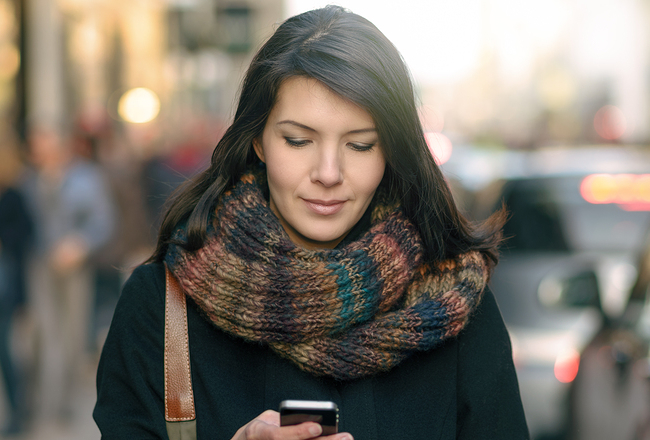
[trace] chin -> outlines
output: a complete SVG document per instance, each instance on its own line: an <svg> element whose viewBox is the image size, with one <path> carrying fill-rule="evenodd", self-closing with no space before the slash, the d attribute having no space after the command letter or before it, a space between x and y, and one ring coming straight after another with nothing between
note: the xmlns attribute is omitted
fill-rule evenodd
<svg viewBox="0 0 650 440"><path fill-rule="evenodd" d="M307 239L315 243L330 243L338 240L342 237L340 236L306 236Z"/></svg>
<svg viewBox="0 0 650 440"><path fill-rule="evenodd" d="M317 247L333 247L331 246L326 246L329 244L340 241L343 237L343 234L334 233L330 234L324 234L323 231L318 231L320 232L310 234L309 231L305 231L308 233L302 234L303 238L307 240ZM319 246L320 243L324 246Z"/></svg>

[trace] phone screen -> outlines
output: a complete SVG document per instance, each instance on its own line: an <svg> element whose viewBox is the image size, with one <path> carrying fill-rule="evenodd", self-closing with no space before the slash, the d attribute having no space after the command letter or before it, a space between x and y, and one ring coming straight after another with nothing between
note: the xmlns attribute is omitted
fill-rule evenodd
<svg viewBox="0 0 650 440"><path fill-rule="evenodd" d="M328 401L289 400L288 400L284 400L280 405L281 426L294 425L308 421L312 421L321 424L323 431L322 435L330 435L338 432L338 407L334 402Z"/></svg>

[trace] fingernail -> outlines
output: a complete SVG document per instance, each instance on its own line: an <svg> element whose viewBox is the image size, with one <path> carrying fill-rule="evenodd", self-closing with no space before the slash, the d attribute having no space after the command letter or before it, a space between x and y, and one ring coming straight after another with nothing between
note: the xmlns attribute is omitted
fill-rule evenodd
<svg viewBox="0 0 650 440"><path fill-rule="evenodd" d="M314 424L309 427L309 434L313 436L317 436L321 434L322 430L321 426L318 424Z"/></svg>

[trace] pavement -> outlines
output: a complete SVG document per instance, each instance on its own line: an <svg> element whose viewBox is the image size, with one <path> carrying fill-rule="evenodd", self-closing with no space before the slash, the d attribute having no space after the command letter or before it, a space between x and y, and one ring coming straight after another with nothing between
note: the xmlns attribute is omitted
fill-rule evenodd
<svg viewBox="0 0 650 440"><path fill-rule="evenodd" d="M98 353L89 353L83 362L84 366L78 378L78 388L72 395L71 415L64 421L50 421L40 420L34 416L34 408L27 407L27 411L30 415L23 431L18 435L6 436L0 435L0 440L98 440L102 437L92 418L92 413L96 399L95 381L98 359ZM0 381L0 428L4 426L7 415L7 400L1 379ZM24 362L29 359L20 346L17 350L25 374L29 377L29 369L24 367L30 364ZM28 382L27 389L35 389L34 385ZM39 396L33 396L30 401L36 401Z"/></svg>
<svg viewBox="0 0 650 440"><path fill-rule="evenodd" d="M0 435L0 439L5 440L97 440L101 438L100 433L92 418L92 413L96 399L95 381L96 361L91 361L79 379L80 386L73 397L72 412L71 417L66 422L54 421L30 420L27 424L25 431L19 435L5 436ZM7 404L3 389L2 389L0 403L0 426L5 422Z"/></svg>

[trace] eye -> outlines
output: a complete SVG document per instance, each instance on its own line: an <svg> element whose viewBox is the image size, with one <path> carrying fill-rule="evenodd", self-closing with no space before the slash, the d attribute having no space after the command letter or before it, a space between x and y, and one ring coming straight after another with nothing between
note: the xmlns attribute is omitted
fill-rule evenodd
<svg viewBox="0 0 650 440"><path fill-rule="evenodd" d="M350 143L348 144L353 150L362 152L365 151L370 151L375 145L374 143L370 144L360 143Z"/></svg>
<svg viewBox="0 0 650 440"><path fill-rule="evenodd" d="M284 138L287 144L293 147L302 147L308 144L309 142L308 140L300 139L296 139L288 137Z"/></svg>

